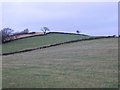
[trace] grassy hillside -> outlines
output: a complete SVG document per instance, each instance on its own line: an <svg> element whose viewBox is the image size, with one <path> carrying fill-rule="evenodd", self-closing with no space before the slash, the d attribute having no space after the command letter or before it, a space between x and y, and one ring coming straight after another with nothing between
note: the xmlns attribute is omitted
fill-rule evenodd
<svg viewBox="0 0 120 90"><path fill-rule="evenodd" d="M20 50L22 50L30 48L34 48L46 45L47 45L63 42L73 40L85 38L87 38L90 36L76 35L62 34L54 34L56 33L52 34L53 33L43 36L39 36L26 38L17 40L7 43L3 44L3 48L2 49L3 53L14 52Z"/></svg>
<svg viewBox="0 0 120 90"><path fill-rule="evenodd" d="M3 89L4 87L13 88L27 88L25 87L32 88L39 88L37 87L44 88L60 88L64 87L73 88L79 88L77 87L84 88L117 88L118 84L118 51L117 53L118 47L118 42L117 38L110 38L108 39L103 39L93 40L81 42L66 44L59 46L49 48L22 53L13 55L3 56L3 65L2 63L3 69Z"/></svg>

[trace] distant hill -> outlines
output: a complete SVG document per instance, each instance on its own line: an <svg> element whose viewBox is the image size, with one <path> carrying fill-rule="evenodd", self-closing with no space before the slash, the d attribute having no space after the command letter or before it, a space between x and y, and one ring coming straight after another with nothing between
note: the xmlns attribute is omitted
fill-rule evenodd
<svg viewBox="0 0 120 90"><path fill-rule="evenodd" d="M6 43L3 44L2 52L5 53L13 52L21 50L25 50L26 49L40 47L46 45L54 44L73 40L88 38L92 36L90 36L82 34L67 33L61 32L50 32L45 35L38 35L26 37L21 38L10 42Z"/></svg>

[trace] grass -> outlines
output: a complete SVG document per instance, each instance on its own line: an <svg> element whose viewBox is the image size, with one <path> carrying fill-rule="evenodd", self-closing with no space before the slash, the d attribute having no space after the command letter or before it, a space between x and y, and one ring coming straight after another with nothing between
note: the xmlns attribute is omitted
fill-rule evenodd
<svg viewBox="0 0 120 90"><path fill-rule="evenodd" d="M75 35L61 34L49 34L45 36L39 36L27 38L18 40L3 44L2 47L2 53L6 53L13 52L26 49L40 47L41 46L53 44L67 41L79 39L86 38L90 37L89 36Z"/></svg>
<svg viewBox="0 0 120 90"><path fill-rule="evenodd" d="M103 39L95 40L85 41L74 43L58 46L53 47L49 48L22 53L13 55L3 56L3 62L2 60L3 68L3 83L2 81L3 88L117 88L118 86L118 54L117 50L118 50L117 38L110 38L108 39Z"/></svg>

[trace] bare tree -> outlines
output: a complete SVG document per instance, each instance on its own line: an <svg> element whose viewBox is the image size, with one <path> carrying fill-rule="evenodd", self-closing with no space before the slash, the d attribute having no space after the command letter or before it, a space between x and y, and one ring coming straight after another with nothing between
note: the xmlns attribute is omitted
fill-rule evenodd
<svg viewBox="0 0 120 90"><path fill-rule="evenodd" d="M44 27L40 29L42 30L45 35L47 31L51 31L50 30L48 27Z"/></svg>
<svg viewBox="0 0 120 90"><path fill-rule="evenodd" d="M29 29L27 28L25 29L23 30L25 31L21 31L25 34L28 34L29 33Z"/></svg>
<svg viewBox="0 0 120 90"><path fill-rule="evenodd" d="M3 28L0 32L0 37L2 42L4 42L8 40L11 40L13 38L11 36L13 31L15 31L10 28Z"/></svg>

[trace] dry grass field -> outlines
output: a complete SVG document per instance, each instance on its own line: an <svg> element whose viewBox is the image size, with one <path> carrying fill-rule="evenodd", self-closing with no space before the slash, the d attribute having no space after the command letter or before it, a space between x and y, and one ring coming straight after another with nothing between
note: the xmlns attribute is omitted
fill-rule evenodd
<svg viewBox="0 0 120 90"><path fill-rule="evenodd" d="M3 56L2 64L3 66L3 88L117 88L118 86L118 42L117 38L109 38L107 39L100 39L96 40L84 41L58 46L53 47L40 50L31 51L29 52L11 55L5 56Z"/></svg>

